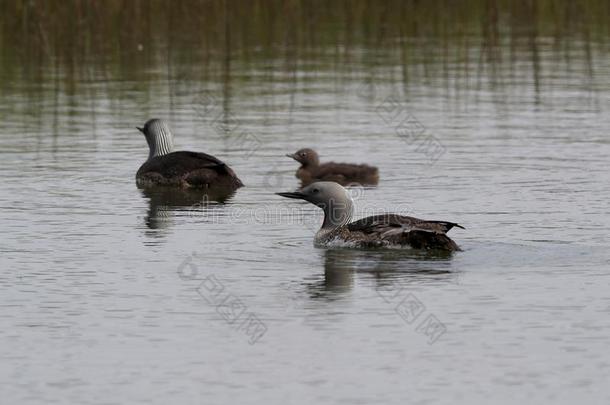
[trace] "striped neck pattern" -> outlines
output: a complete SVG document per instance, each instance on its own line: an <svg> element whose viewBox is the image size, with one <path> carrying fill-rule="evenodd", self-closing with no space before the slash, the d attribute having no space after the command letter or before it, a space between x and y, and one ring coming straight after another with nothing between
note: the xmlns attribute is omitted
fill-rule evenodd
<svg viewBox="0 0 610 405"><path fill-rule="evenodd" d="M168 126L164 121L157 119L148 122L146 126L146 132L145 134L147 142L149 146L149 159L159 156L162 156L170 153L174 151L173 136Z"/></svg>

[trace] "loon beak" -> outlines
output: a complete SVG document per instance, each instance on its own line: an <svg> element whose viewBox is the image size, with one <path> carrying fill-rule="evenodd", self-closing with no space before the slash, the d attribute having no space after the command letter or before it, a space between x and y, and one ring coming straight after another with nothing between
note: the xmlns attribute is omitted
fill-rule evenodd
<svg viewBox="0 0 610 405"><path fill-rule="evenodd" d="M286 156L291 158L295 160L297 160L297 158L296 154L286 154Z"/></svg>
<svg viewBox="0 0 610 405"><path fill-rule="evenodd" d="M140 132L144 133L144 129L140 127L136 127L136 130L137 128Z"/></svg>
<svg viewBox="0 0 610 405"><path fill-rule="evenodd" d="M280 192L276 193L277 195L288 198L297 199L306 199L306 195L303 193L299 191L295 191L297 192Z"/></svg>

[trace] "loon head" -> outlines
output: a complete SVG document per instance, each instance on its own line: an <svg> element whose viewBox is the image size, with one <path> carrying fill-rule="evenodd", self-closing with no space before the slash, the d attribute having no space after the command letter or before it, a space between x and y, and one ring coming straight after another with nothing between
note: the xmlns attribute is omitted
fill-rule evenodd
<svg viewBox="0 0 610 405"><path fill-rule="evenodd" d="M156 119L151 119L146 122L143 128L139 127L136 127L139 131L143 133L149 146L149 159L159 156L163 156L174 151L173 135L168 125L163 119Z"/></svg>
<svg viewBox="0 0 610 405"><path fill-rule="evenodd" d="M309 202L321 208L325 213L322 229L330 229L342 226L348 223L352 217L353 209L353 201L346 189L339 184L334 182L315 182L300 190L293 192L282 192L276 194L283 197L297 199L301 199Z"/></svg>

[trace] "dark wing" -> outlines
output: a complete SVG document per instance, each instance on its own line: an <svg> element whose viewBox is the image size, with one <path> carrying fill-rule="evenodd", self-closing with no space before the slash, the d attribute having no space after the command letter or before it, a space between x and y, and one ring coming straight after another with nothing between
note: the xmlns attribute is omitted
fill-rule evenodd
<svg viewBox="0 0 610 405"><path fill-rule="evenodd" d="M366 234L381 232L394 228L398 230L404 227L410 229L415 221L415 218L391 214L382 214L378 215L366 217L350 223L347 226L348 230L354 232L362 232Z"/></svg>
<svg viewBox="0 0 610 405"><path fill-rule="evenodd" d="M349 224L347 226L350 231L355 231L362 232L366 234L375 233L402 233L414 230L429 232L439 234L444 234L454 227L465 228L455 223L443 221L432 221L424 220L412 217L393 214L381 214L360 219Z"/></svg>
<svg viewBox="0 0 610 405"><path fill-rule="evenodd" d="M454 226L462 228L460 225L454 223L442 221L427 221L412 217L393 214L382 214L364 218L351 223L347 225L347 229L351 232L359 232L365 235L364 240L372 242L373 244L383 240L396 244L406 244L417 249L438 249L450 251L455 251L460 250L459 246L445 234Z"/></svg>
<svg viewBox="0 0 610 405"><path fill-rule="evenodd" d="M226 164L215 157L204 153L183 151L179 151L151 159L144 163L137 173L136 178L145 184L149 182L155 185L176 185L192 187L209 187L213 185L221 187L236 188L243 186L243 184L231 169Z"/></svg>
<svg viewBox="0 0 610 405"><path fill-rule="evenodd" d="M454 227L465 229L464 227L456 223L449 222L445 221L423 221L433 227L439 227L445 231L442 233L446 233Z"/></svg>
<svg viewBox="0 0 610 405"><path fill-rule="evenodd" d="M151 159L144 164L140 170L140 174L151 173L158 173L168 178L179 177L183 176L201 169L206 169L214 171L220 174L228 174L228 169L226 164L213 156L204 153L183 151L178 151Z"/></svg>
<svg viewBox="0 0 610 405"><path fill-rule="evenodd" d="M328 162L330 163L321 164L313 174L314 177L318 179L329 179L337 176L341 176L348 180L351 179L355 179L364 178L372 176L377 176L378 168L366 165L361 165L342 163L336 163Z"/></svg>

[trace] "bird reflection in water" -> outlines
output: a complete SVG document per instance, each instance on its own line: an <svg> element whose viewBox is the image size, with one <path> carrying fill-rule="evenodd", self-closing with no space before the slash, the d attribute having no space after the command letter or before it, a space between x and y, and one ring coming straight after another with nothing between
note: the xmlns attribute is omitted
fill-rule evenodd
<svg viewBox="0 0 610 405"><path fill-rule="evenodd" d="M453 267L452 260L453 254L449 252L437 251L421 251L405 249L361 250L351 249L329 249L323 251L324 263L324 277L317 276L314 280L307 280L304 284L311 299L323 299L334 300L345 296L353 289L356 273L358 278L375 289L385 288L389 285L397 285L402 288L407 284L427 283L440 281L444 283L457 279L457 273Z"/></svg>
<svg viewBox="0 0 610 405"><path fill-rule="evenodd" d="M235 193L235 190L221 188L205 189L186 189L157 187L155 188L146 188L140 189L143 197L148 200L148 210L145 217L145 225L150 229L156 232L147 232L148 236L157 237L164 236L161 230L170 229L174 215L178 212L190 211L196 213L204 215L207 210L212 207L226 204Z"/></svg>

